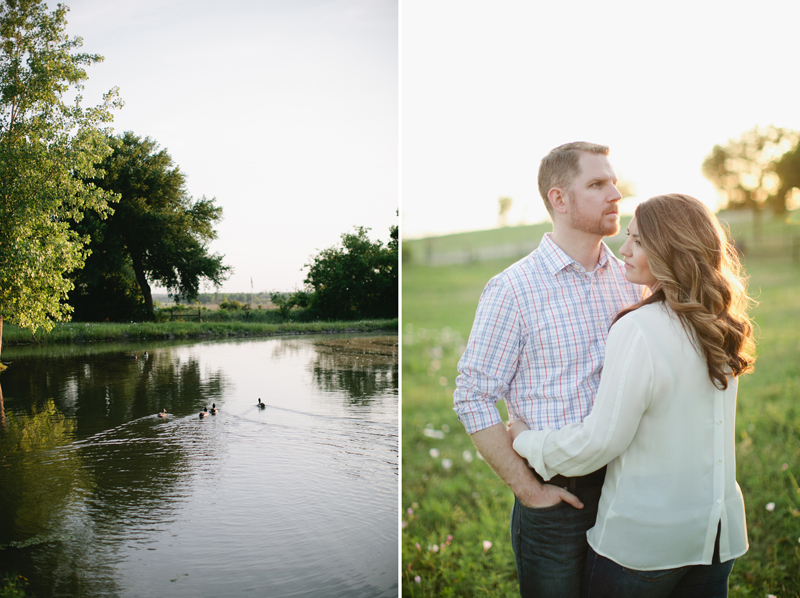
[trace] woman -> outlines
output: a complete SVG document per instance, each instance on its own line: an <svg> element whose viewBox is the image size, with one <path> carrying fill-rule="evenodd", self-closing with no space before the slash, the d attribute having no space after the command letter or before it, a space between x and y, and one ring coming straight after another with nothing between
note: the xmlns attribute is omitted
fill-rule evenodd
<svg viewBox="0 0 800 598"><path fill-rule="evenodd" d="M752 327L745 311L749 304L736 253L715 216L700 201L685 195L672 194L650 198L637 207L622 249L628 281L648 286L653 294L617 315L608 336L604 369L592 413L583 422L555 430L530 431L521 421L509 425L514 448L546 480L557 474L578 477L608 465L595 526L586 534L590 546L582 591L590 598L602 596L727 596L727 581L735 558L747 552L743 498L735 478L734 424L737 377L753 365Z"/></svg>

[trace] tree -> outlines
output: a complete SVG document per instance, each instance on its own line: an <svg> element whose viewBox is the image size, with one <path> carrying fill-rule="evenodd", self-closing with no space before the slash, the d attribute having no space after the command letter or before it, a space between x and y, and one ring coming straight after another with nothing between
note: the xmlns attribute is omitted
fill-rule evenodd
<svg viewBox="0 0 800 598"><path fill-rule="evenodd" d="M780 180L780 186L778 190L774 195L770 197L770 202L785 209L794 209L800 206L800 141L794 149L783 155L775 164L775 171Z"/></svg>
<svg viewBox="0 0 800 598"><path fill-rule="evenodd" d="M703 175L719 190L726 200L728 207L736 209L751 209L756 220L764 207L769 205L776 214L786 212L785 192L783 197L778 192L781 188L781 180L776 168L778 162L784 154L798 142L798 133L787 128L767 127L756 127L746 132L738 139L731 139L724 145L716 145L705 159L702 168Z"/></svg>
<svg viewBox="0 0 800 598"><path fill-rule="evenodd" d="M87 77L85 67L102 60L102 56L75 52L83 45L80 38L69 38L65 33L67 8L62 5L49 14L45 4L32 0L6 0L0 4L0 199L0 336L5 318L24 328L50 330L56 321L67 319L72 309L63 301L74 285L67 274L83 265L87 254L85 245L88 240L70 227L70 221L80 221L87 211L93 211L100 220L111 212L108 202L113 199L112 194L84 180L97 175L95 164L110 153L103 124L112 120L111 109L121 106L115 89L105 95L101 105L84 109L80 92ZM75 94L70 104L67 97Z"/></svg>
<svg viewBox="0 0 800 598"><path fill-rule="evenodd" d="M278 310L284 322L288 319L290 312L293 307L298 307L305 308L310 305L312 296L307 292L302 290L298 290L291 293L272 292L270 295L270 301Z"/></svg>
<svg viewBox="0 0 800 598"><path fill-rule="evenodd" d="M309 272L304 282L313 290L310 309L322 318L347 320L362 317L398 317L398 227L393 225L390 229L390 240L385 248L381 241L371 242L367 236L368 228L356 227L354 233L341 234L341 247L333 247L323 250L307 265Z"/></svg>
<svg viewBox="0 0 800 598"><path fill-rule="evenodd" d="M215 199L192 199L185 190L185 176L174 163L165 149L159 150L157 142L147 137L142 139L127 131L122 136L110 138L109 143L114 150L99 166L106 172L102 178L93 179L91 183L120 195L120 199L114 214L103 221L87 218L80 230L93 230L95 239L90 246L94 252L109 257L89 264L100 269L104 280L124 274L124 268L129 268L140 289L147 315L155 317L150 282L156 282L165 287L173 298L196 299L202 280L219 286L228 276L232 269L222 262L224 256L209 253L208 243L217 237L213 226L222 218L222 208L215 205ZM97 273L82 272L76 281L81 298L93 296L102 289L92 285L92 275L97 280ZM123 263L113 260L122 256Z"/></svg>

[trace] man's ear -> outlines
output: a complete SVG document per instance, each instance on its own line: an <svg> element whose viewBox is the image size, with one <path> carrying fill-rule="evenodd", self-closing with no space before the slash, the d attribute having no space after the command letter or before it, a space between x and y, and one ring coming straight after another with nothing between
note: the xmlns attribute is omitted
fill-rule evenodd
<svg viewBox="0 0 800 598"><path fill-rule="evenodd" d="M552 187L549 191L547 196L555 212L562 213L567 213L566 193L561 187Z"/></svg>

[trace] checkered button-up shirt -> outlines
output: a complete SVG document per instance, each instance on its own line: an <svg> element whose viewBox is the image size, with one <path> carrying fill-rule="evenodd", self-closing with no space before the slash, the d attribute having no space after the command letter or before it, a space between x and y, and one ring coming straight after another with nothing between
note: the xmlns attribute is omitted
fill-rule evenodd
<svg viewBox="0 0 800 598"><path fill-rule="evenodd" d="M503 421L495 404L505 398L511 419L523 420L531 429L554 428L581 421L591 410L599 383L604 358L606 337L612 320L617 311L640 300L642 287L626 282L624 264L603 244L598 267L590 273L564 253L551 239L548 232L535 251L491 280L482 294L467 348L458 365L459 372L454 395L455 410L469 435Z"/></svg>

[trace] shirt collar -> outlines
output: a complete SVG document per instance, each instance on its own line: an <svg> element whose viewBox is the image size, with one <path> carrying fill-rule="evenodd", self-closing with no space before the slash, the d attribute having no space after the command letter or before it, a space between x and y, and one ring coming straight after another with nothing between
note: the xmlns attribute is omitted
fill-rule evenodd
<svg viewBox="0 0 800 598"><path fill-rule="evenodd" d="M542 258L547 269L554 275L573 264L581 271L585 269L576 261L570 257L559 247L551 239L551 233L544 234L539 246ZM601 251L597 269L603 269L614 255L604 242L601 242Z"/></svg>

